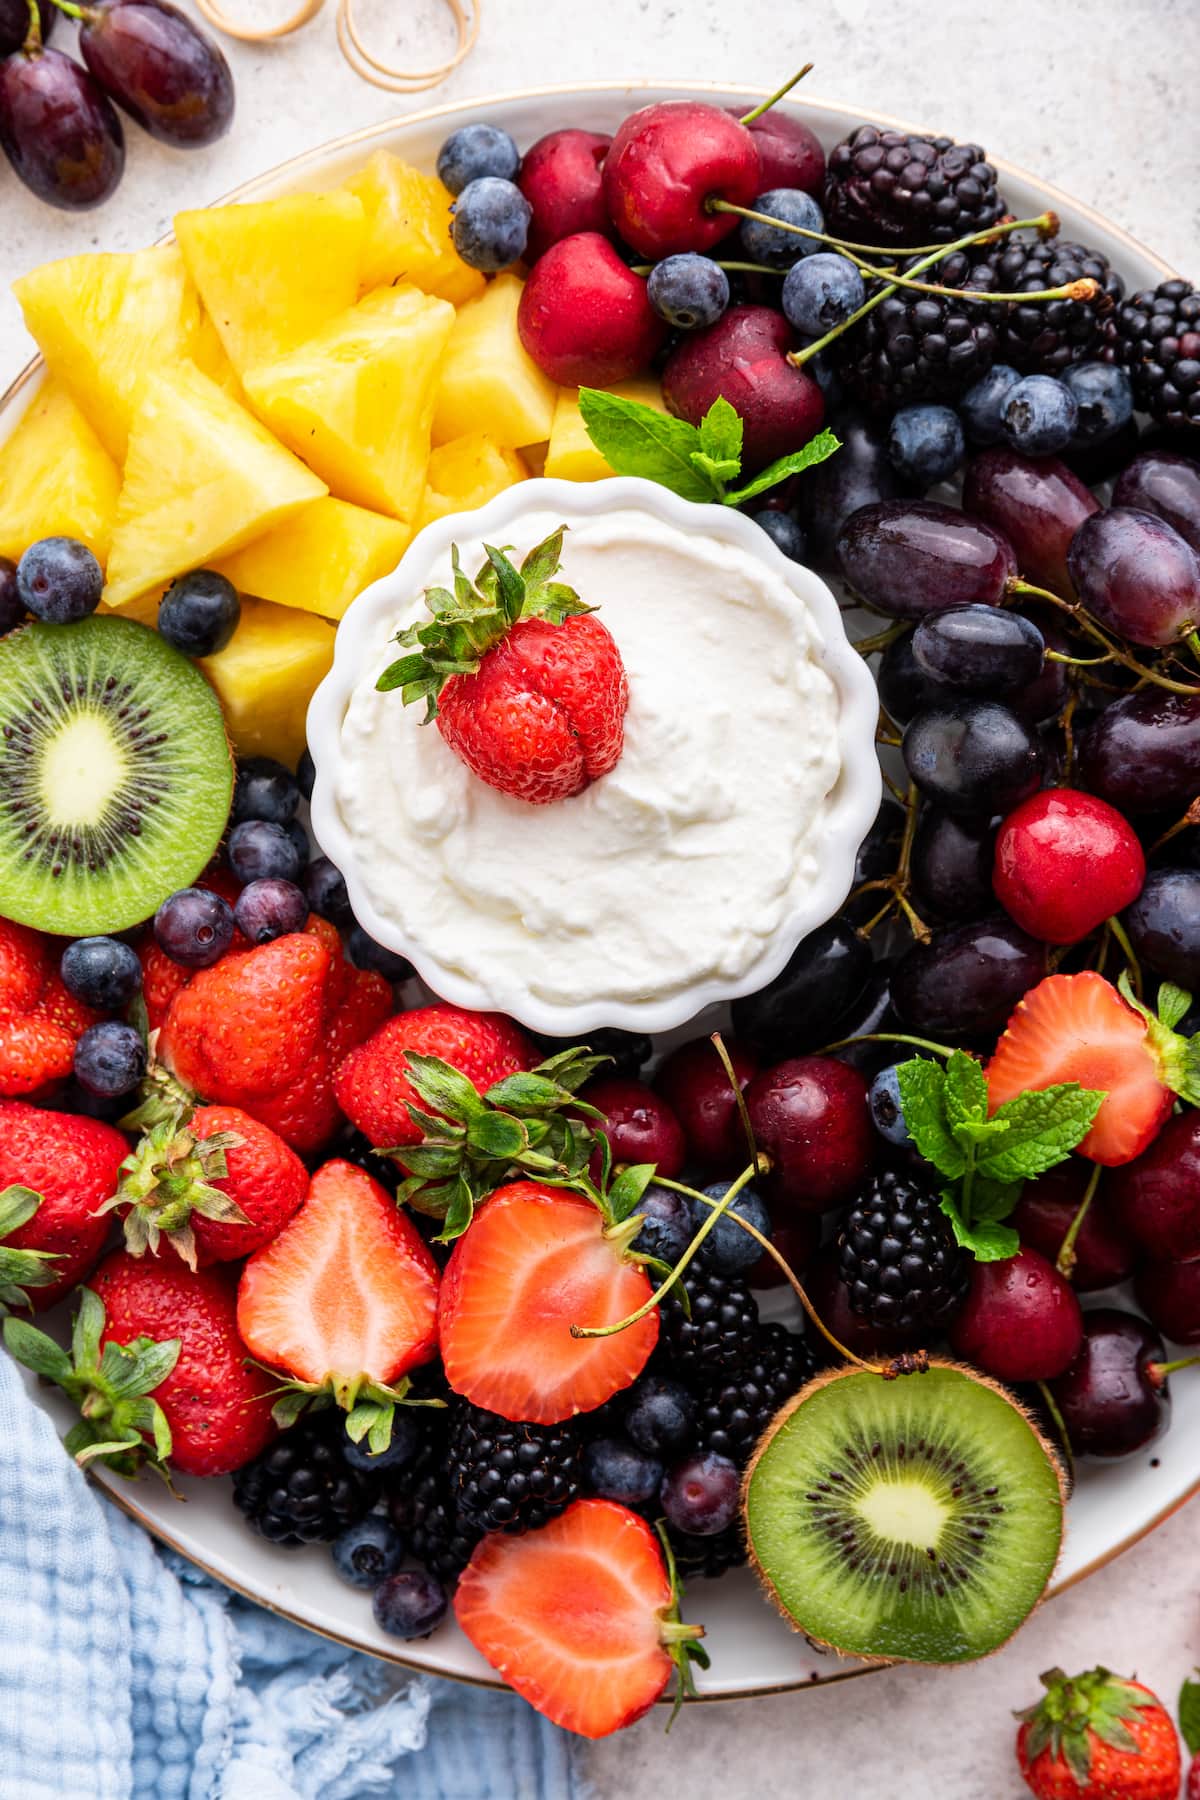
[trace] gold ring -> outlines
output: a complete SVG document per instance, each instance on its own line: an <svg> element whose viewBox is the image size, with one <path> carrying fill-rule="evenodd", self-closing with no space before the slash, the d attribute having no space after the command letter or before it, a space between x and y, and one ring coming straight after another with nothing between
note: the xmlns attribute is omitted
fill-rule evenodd
<svg viewBox="0 0 1200 1800"><path fill-rule="evenodd" d="M383 62L370 51L361 38L353 13L353 0L339 0L337 19L338 43L345 59L360 77L385 91L403 93L423 91L436 85L459 67L473 49L478 38L481 18L481 0L474 0L469 15L461 0L444 0L454 19L457 33L457 44L453 55L441 65L420 71L403 70Z"/></svg>
<svg viewBox="0 0 1200 1800"><path fill-rule="evenodd" d="M275 27L255 28L241 25L226 14L216 0L196 0L197 7L207 21L217 29L229 36L243 42L260 43L279 39L291 34L317 15L324 5L324 0L304 0L298 10Z"/></svg>

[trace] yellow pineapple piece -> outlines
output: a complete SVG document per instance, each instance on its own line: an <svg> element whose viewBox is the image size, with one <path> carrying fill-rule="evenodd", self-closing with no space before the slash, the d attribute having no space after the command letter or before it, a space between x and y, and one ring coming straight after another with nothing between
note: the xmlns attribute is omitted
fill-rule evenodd
<svg viewBox="0 0 1200 1800"><path fill-rule="evenodd" d="M312 502L282 524L216 565L241 592L336 620L341 618L352 600L366 587L396 567L413 534L409 525L329 496Z"/></svg>
<svg viewBox="0 0 1200 1800"><path fill-rule="evenodd" d="M83 541L103 565L107 558L121 482L118 468L70 396L52 379L41 387L11 436L0 448L0 555L16 561L30 544L41 537L63 535Z"/></svg>
<svg viewBox="0 0 1200 1800"><path fill-rule="evenodd" d="M127 254L83 254L42 265L13 283L27 326L43 354L52 375L69 391L108 451L119 464L124 460L130 423L145 374L189 357L219 381L226 374L224 359L178 248L171 245Z"/></svg>
<svg viewBox="0 0 1200 1800"><path fill-rule="evenodd" d="M178 575L241 547L326 492L323 482L278 443L249 412L191 364L183 363L169 373L149 376L131 427L125 473L109 555L105 600L119 608Z"/></svg>
<svg viewBox="0 0 1200 1800"><path fill-rule="evenodd" d="M367 221L361 202L352 194L339 191L326 194L300 194L253 204L235 205L180 213L173 221L184 259L237 374L292 350L357 299Z"/></svg>
<svg viewBox="0 0 1200 1800"><path fill-rule="evenodd" d="M455 439L433 450L429 460L425 490L418 521L418 528L454 512L474 510L517 482L527 478L529 472L521 458L515 451L501 447L481 431Z"/></svg>
<svg viewBox="0 0 1200 1800"><path fill-rule="evenodd" d="M578 404L578 388L559 389L544 469L546 476L582 481L590 481L612 476L615 472L588 435ZM660 382L652 378L642 378L615 385L607 390L621 397L665 411Z"/></svg>
<svg viewBox="0 0 1200 1800"><path fill-rule="evenodd" d="M517 275L498 274L479 296L462 307L457 316L445 357L434 416L433 439L436 446L479 430L504 447L519 448L544 441L549 437L558 389L526 353L517 332L517 312L523 285Z"/></svg>
<svg viewBox="0 0 1200 1800"><path fill-rule="evenodd" d="M245 384L251 404L281 440L305 459L339 498L408 521L415 518L423 492L438 369L456 315L450 304L410 286L375 290L288 355L246 373Z"/></svg>
<svg viewBox="0 0 1200 1800"><path fill-rule="evenodd" d="M435 175L427 175L381 149L344 186L363 203L367 220L366 248L362 272L363 289L406 282L458 306L484 291L485 277L460 259L450 236L452 196Z"/></svg>
<svg viewBox="0 0 1200 1800"><path fill-rule="evenodd" d="M255 599L244 600L238 628L226 648L199 663L222 701L227 728L238 756L267 755L294 767L305 746L305 715L311 695L332 664L336 627L315 615Z"/></svg>

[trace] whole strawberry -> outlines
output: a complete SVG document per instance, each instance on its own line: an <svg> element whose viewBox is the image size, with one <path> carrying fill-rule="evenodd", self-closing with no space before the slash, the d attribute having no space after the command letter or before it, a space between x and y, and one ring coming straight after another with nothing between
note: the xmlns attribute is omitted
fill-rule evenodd
<svg viewBox="0 0 1200 1800"><path fill-rule="evenodd" d="M1181 1687L1178 1705L1180 1732L1186 1749L1191 1759L1185 1787L1185 1800L1200 1800L1200 1669L1193 1677L1185 1680Z"/></svg>
<svg viewBox="0 0 1200 1800"><path fill-rule="evenodd" d="M102 1252L109 1226L100 1209L115 1194L129 1143L115 1127L84 1117L38 1108L19 1100L0 1104L0 1193L16 1186L30 1191L41 1200L26 1222L4 1235L4 1250L52 1254L55 1259L45 1267L50 1279L26 1290L35 1310L52 1306L89 1273Z"/></svg>
<svg viewBox="0 0 1200 1800"><path fill-rule="evenodd" d="M466 1077L482 1093L509 1075L534 1068L540 1055L525 1034L512 1021L497 1013L473 1013L453 1006L438 1004L393 1016L340 1062L335 1074L335 1092L342 1111L377 1148L420 1143L423 1134L408 1112L409 1105L423 1106L407 1075L407 1053L440 1058Z"/></svg>
<svg viewBox="0 0 1200 1800"><path fill-rule="evenodd" d="M18 1097L45 1093L71 1074L76 1040L99 1016L70 997L58 973L58 955L51 940L26 927L0 917L0 1097Z"/></svg>
<svg viewBox="0 0 1200 1800"><path fill-rule="evenodd" d="M1039 1800L1177 1800L1181 1777L1180 1746L1174 1723L1155 1695L1141 1683L1113 1676L1099 1667L1071 1679L1055 1668L1041 1677L1047 1693L1037 1705L1018 1715L1023 1721L1017 1738L1017 1758L1026 1783Z"/></svg>
<svg viewBox="0 0 1200 1800"><path fill-rule="evenodd" d="M405 703L426 700L426 723L436 718L443 740L478 778L494 788L532 804L546 804L575 795L614 768L622 753L628 683L620 652L611 635L570 587L557 580L564 528L560 528L527 554L519 572L502 552L490 546L473 586L460 570L457 546L453 548L454 593L438 587L426 591L432 617L401 632L395 640L411 652L386 668L376 684L383 692L399 688Z"/></svg>

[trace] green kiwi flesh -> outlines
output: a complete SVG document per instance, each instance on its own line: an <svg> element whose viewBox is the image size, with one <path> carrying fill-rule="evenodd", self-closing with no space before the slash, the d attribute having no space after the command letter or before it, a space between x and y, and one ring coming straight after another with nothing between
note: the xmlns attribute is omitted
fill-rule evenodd
<svg viewBox="0 0 1200 1800"><path fill-rule="evenodd" d="M191 883L208 863L225 829L231 800L233 765L218 698L199 671L152 630L132 621L100 615L72 625L31 624L0 640L0 914L52 933L75 935L120 931L146 920L168 894Z"/></svg>
<svg viewBox="0 0 1200 1800"><path fill-rule="evenodd" d="M794 1625L816 1641L853 1655L939 1664L964 1662L988 1654L1006 1641L1036 1607L1056 1566L1063 1534L1064 1510L1060 1465L1023 1410L997 1385L956 1364L933 1363L927 1371L886 1380L870 1370L842 1369L818 1378L789 1403L769 1428L747 1472L743 1496L750 1559L770 1596Z"/></svg>

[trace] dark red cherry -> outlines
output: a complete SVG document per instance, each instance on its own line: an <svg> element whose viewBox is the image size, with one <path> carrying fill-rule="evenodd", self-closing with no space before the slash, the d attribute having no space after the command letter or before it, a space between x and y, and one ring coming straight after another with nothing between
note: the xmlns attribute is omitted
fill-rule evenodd
<svg viewBox="0 0 1200 1800"><path fill-rule="evenodd" d="M1046 1259L1030 1247L1022 1247L1014 1257L1001 1261L972 1263L971 1285L963 1307L949 1327L949 1337L955 1353L1003 1382L1046 1381L1066 1371L1082 1343L1082 1316L1074 1290Z"/></svg>
<svg viewBox="0 0 1200 1800"><path fill-rule="evenodd" d="M1010 1222L1024 1243L1055 1264L1079 1209L1094 1166L1076 1156L1026 1184ZM1129 1278L1137 1256L1135 1244L1111 1206L1105 1185L1101 1185L1090 1203L1073 1245L1075 1259L1070 1278L1077 1292L1086 1293L1109 1287Z"/></svg>
<svg viewBox="0 0 1200 1800"><path fill-rule="evenodd" d="M609 237L613 229L603 197L602 165L612 139L608 135L570 127L547 134L530 146L523 156L517 182L533 210L527 239L526 260L532 263L554 243L581 232L596 232Z"/></svg>
<svg viewBox="0 0 1200 1800"><path fill-rule="evenodd" d="M595 232L583 232L556 242L539 258L523 288L518 309L518 327L523 348L552 380L564 385L606 386L631 378L646 369L665 340L668 328L650 306L645 279L624 264L610 240Z"/></svg>
<svg viewBox="0 0 1200 1800"><path fill-rule="evenodd" d="M1165 1337L1181 1345L1200 1345L1200 1261L1184 1262L1152 1261L1143 1264L1135 1276L1134 1291L1138 1303Z"/></svg>
<svg viewBox="0 0 1200 1800"><path fill-rule="evenodd" d="M805 124L776 105L747 125L758 149L760 161L760 194L780 188L800 189L819 199L823 190L826 165L825 154L818 138ZM738 112L731 110L730 117L739 118Z"/></svg>
<svg viewBox="0 0 1200 1800"><path fill-rule="evenodd" d="M860 1071L833 1057L809 1056L786 1061L757 1075L746 1090L747 1107L758 1147L771 1159L772 1169L762 1186L784 1220L796 1212L824 1211L849 1199L874 1165L878 1141L872 1127L868 1103L868 1082Z"/></svg>
<svg viewBox="0 0 1200 1800"><path fill-rule="evenodd" d="M1170 1398L1166 1380L1157 1370L1167 1360L1163 1342L1141 1317L1108 1307L1085 1314L1081 1347L1069 1368L1050 1384L1075 1455L1113 1460L1133 1455L1165 1433L1170 1418Z"/></svg>
<svg viewBox="0 0 1200 1800"><path fill-rule="evenodd" d="M1148 1149L1133 1161L1114 1171L1106 1180L1113 1211L1133 1239L1151 1259L1181 1261L1200 1259L1200 1112L1190 1108L1168 1120Z"/></svg>
<svg viewBox="0 0 1200 1800"><path fill-rule="evenodd" d="M747 128L716 106L691 99L652 103L629 116L618 129L604 162L603 181L607 209L620 237L643 256L655 260L684 251L707 251L738 226L738 215L709 211L708 203L717 198L749 208L762 189L761 167L755 138Z"/></svg>
<svg viewBox="0 0 1200 1800"><path fill-rule="evenodd" d="M625 1078L602 1076L587 1085L580 1097L605 1115L605 1124L596 1126L608 1137L614 1163L638 1164L655 1163L660 1174L669 1179L677 1178L684 1165L686 1149L682 1127L666 1100L643 1083Z"/></svg>
<svg viewBox="0 0 1200 1800"><path fill-rule="evenodd" d="M786 360L794 338L784 315L767 306L731 307L713 326L684 334L666 362L662 389L669 411L697 425L718 397L728 400L743 420L743 468L750 473L808 442L822 426L825 402L816 381Z"/></svg>
<svg viewBox="0 0 1200 1800"><path fill-rule="evenodd" d="M668 1056L656 1073L654 1087L664 1097L682 1126L689 1155L697 1160L708 1174L733 1173L747 1163L749 1154L736 1097L727 1072L710 1038L705 1037L683 1044ZM740 1044L727 1039L725 1047L740 1088L744 1089L759 1067L757 1058Z"/></svg>

